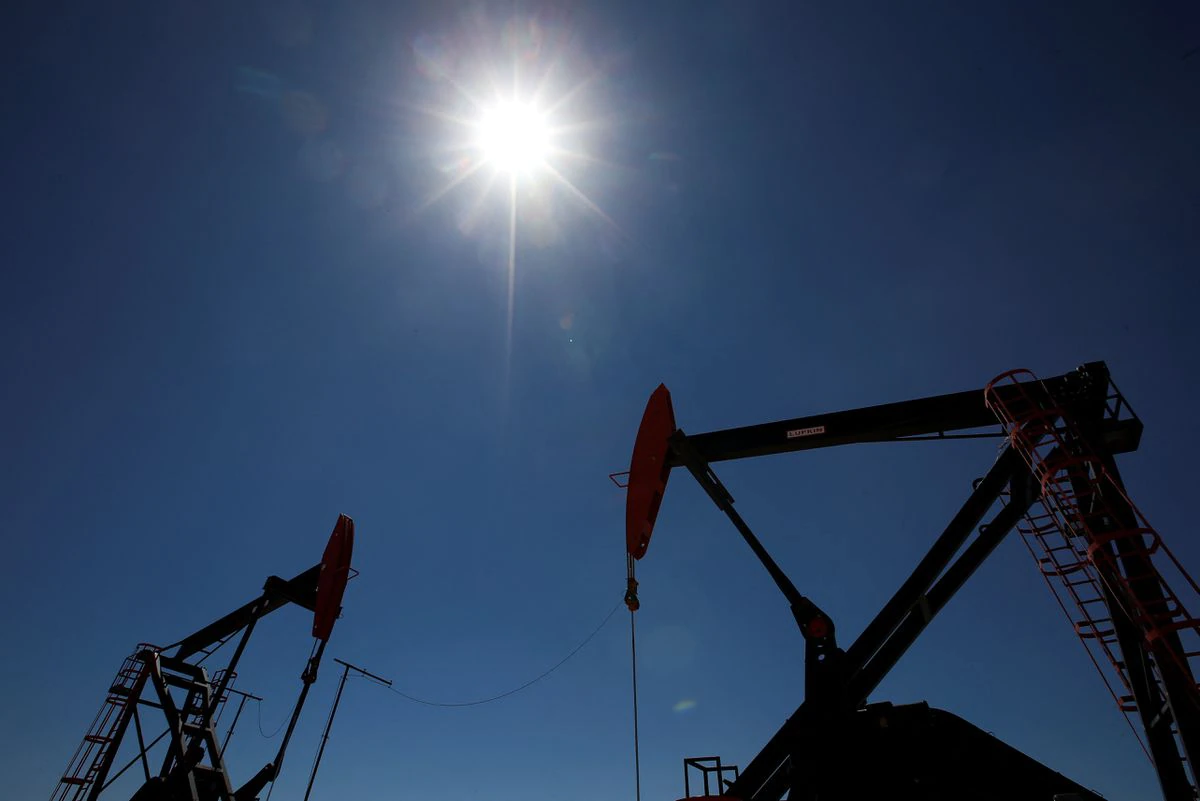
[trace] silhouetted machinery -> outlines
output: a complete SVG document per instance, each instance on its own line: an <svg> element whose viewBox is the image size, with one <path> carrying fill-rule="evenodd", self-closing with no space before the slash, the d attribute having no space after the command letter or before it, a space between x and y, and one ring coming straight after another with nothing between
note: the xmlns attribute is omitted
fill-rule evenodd
<svg viewBox="0 0 1200 801"><path fill-rule="evenodd" d="M140 762L144 779L131 801L253 801L280 773L284 756L340 610L345 587L351 575L354 521L340 514L320 562L289 580L269 576L259 597L165 649L143 643L122 665L97 715L51 797L51 801L95 801L125 772ZM237 666L259 619L290 603L313 612L312 634L315 643L301 676L302 686L276 757L238 788L231 781L223 756L246 699L255 697L241 692L241 703L222 743L218 738L217 725L220 713L231 694ZM210 675L202 663L221 646L237 637L237 643L228 665ZM157 710L165 717L166 730L147 743L143 710ZM136 737L137 753L115 773L112 768L132 725ZM165 740L164 756L157 770L151 765L150 752Z"/></svg>
<svg viewBox="0 0 1200 801"><path fill-rule="evenodd" d="M918 801L1084 801L1099 796L949 712L918 704L897 705L869 701L872 693L924 630L1012 529L1016 528L1122 711L1137 721L1167 801L1196 799L1195 759L1200 757L1200 701L1191 660L1200 655L1200 622L1191 616L1169 578L1184 589L1194 607L1200 590L1124 491L1114 456L1138 448L1143 426L1113 384L1104 363L1088 363L1070 373L1042 380L1023 370L1003 374L983 389L689 436L676 426L670 393L661 385L651 395L638 431L626 486L627 606L639 608L634 567L646 552L671 471L685 467L733 524L785 596L805 643L804 701L742 771L708 756L684 760L687 797L749 801L852 801L877 798ZM269 577L259 597L168 648L142 645L122 665L97 715L50 801L95 801L126 771L140 763L144 779L132 801L253 801L277 775L337 617L350 571L354 522L340 515L320 563L289 580ZM916 568L848 648L840 646L832 617L793 585L744 520L711 465L720 461L862 443L989 437L1002 438L1002 451ZM236 788L225 767L224 752L248 694L243 693L223 743L216 729L244 650L258 620L290 602L313 612L314 645L301 677L302 686L276 758ZM167 729L147 743L141 715L145 708L162 713ZM202 663L237 637L230 663L210 676ZM114 772L112 768L132 724L138 747L134 757ZM165 740L161 765L154 771L148 754ZM690 776L699 771L703 796L692 796Z"/></svg>
<svg viewBox="0 0 1200 801"><path fill-rule="evenodd" d="M671 470L685 467L744 538L788 601L806 645L804 701L743 771L710 757L685 759L685 775L700 771L704 797L759 801L822 801L866 799L1037 801L1098 798L1095 794L950 713L921 704L868 703L871 694L926 627L1015 526L1098 667L1120 709L1137 717L1167 801L1195 800L1194 758L1200 757L1200 699L1190 660L1200 653L1200 626L1168 583L1168 573L1195 598L1200 590L1126 495L1113 455L1136 450L1143 426L1113 384L1104 363L1087 363L1071 373L1040 381L1027 371L1006 372L983 389L689 436L677 428L670 395L661 384L650 397L638 432L627 481L628 606L638 609L634 564L645 554ZM848 648L841 647L832 618L792 584L734 507L733 499L711 466L720 461L853 444L990 436L1003 438L1003 450L913 572Z"/></svg>

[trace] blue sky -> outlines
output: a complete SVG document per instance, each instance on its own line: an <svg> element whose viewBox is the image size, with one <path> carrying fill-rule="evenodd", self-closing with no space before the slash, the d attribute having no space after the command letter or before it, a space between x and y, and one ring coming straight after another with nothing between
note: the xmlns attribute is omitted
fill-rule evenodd
<svg viewBox="0 0 1200 801"><path fill-rule="evenodd" d="M6 23L3 254L3 507L8 557L0 603L8 612L0 754L15 799L52 789L121 660L138 641L171 642L253 596L267 574L291 575L315 562L339 511L356 518L358 568L329 652L386 676L411 695L454 702L504 691L555 663L607 613L623 592L623 499L605 475L625 466L645 397L662 380L673 390L679 424L693 432L983 386L995 374L1020 365L1051 375L1102 358L1147 424L1142 449L1122 462L1131 493L1186 563L1200 564L1186 511L1199 443L1195 308L1200 300L1200 56L1200 13L1188 3L1138 4L724 3L587 4L201 3L167 0L121 16L85 3L38 4ZM730 527L690 481L677 476L639 574L643 797L678 798L681 758L711 752L745 765L802 698L802 646L786 607ZM419 707L359 681L348 686L314 797L612 798L633 795L627 618L619 615L574 661L532 689L489 706L451 710ZM1007 541L894 671L876 698L946 707L1112 799L1154 797L1154 775L1020 544ZM721 467L743 513L797 584L833 616L847 642L899 583L992 460L994 443L854 447ZM510 331L507 198L498 190L476 203L485 170L428 204L461 166L463 129L444 117L470 110L444 74L481 93L480 70L511 65L506 25L541 36L521 39L528 74L549 74L551 95L581 87L559 111L576 157L555 164L608 220L544 176L520 187ZM289 710L309 645L305 615L284 609L262 626L242 672L242 687L267 697L230 746L236 776L249 776L278 742L264 739ZM278 790L298 798L336 682L331 664L315 688Z"/></svg>

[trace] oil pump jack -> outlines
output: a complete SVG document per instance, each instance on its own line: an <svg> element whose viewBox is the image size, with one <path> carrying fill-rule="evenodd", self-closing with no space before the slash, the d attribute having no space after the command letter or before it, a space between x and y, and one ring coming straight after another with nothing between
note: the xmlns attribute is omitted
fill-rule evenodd
<svg viewBox="0 0 1200 801"><path fill-rule="evenodd" d="M50 801L96 801L126 769L140 762L145 780L130 801L254 801L262 790L279 776L284 756L336 621L348 579L352 577L353 519L339 515L320 562L288 580L270 575L258 597L172 645L163 648L143 643L125 660L89 730L52 795ZM231 691L237 668L258 620L290 603L312 611L314 646L301 675L302 686L276 756L236 790L225 765L224 754L237 719L236 715L223 742L218 740L217 717ZM241 633L227 666L210 675L202 663L212 652ZM142 709L158 709L165 718L166 731L147 744ZM138 753L113 775L112 769L132 722L136 736ZM162 740L166 741L165 755L157 772L152 769L148 753Z"/></svg>
<svg viewBox="0 0 1200 801"><path fill-rule="evenodd" d="M645 555L672 469L684 467L737 529L785 597L805 642L804 701L742 771L714 756L684 759L685 791L691 797L690 773L701 771L704 799L827 801L876 798L940 800L1044 801L1099 798L1093 793L955 715L923 703L903 705L868 701L875 689L935 617L1012 529L1016 528L1122 710L1139 722L1166 801L1196 799L1195 758L1200 757L1200 700L1191 660L1200 654L1200 625L1168 583L1168 574L1181 581L1194 604L1200 590L1127 496L1113 456L1137 449L1143 426L1112 382L1106 365L1098 361L1044 381L1023 370L1005 373L982 389L688 436L676 424L670 393L661 384L649 398L637 435L626 486L627 606L639 608L634 564ZM917 567L848 648L841 647L832 617L792 583L735 508L733 498L711 467L714 462L846 445L990 436L1002 438L1002 451Z"/></svg>

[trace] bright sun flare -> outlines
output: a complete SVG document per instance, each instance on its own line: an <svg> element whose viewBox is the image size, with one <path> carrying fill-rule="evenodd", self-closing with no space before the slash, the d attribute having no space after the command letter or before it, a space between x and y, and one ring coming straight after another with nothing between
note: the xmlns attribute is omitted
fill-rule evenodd
<svg viewBox="0 0 1200 801"><path fill-rule="evenodd" d="M462 187L475 184L474 198L463 200L454 221L465 236L476 236L476 227L482 223L498 227L502 218L499 208L488 214L487 201L501 193L507 232L508 303L505 336L506 369L511 369L519 224L534 226L529 242L543 248L556 241L557 227L571 220L572 206L584 207L620 236L616 223L575 183L574 175L601 160L587 153L579 133L600 124L598 120L580 118L589 89L595 82L604 83L601 70L583 77L557 73L560 66L577 61L569 51L557 52L550 40L575 46L575 35L546 37L536 19L514 16L502 33L504 43L512 48L512 64L463 61L445 55L457 52L453 47L426 41L414 50L420 71L437 84L447 103L417 110L457 127L457 131L446 130L437 167L447 178L419 203L421 212ZM520 215L518 204L531 203ZM482 235L495 244L490 232ZM488 255L500 256L489 247Z"/></svg>
<svg viewBox="0 0 1200 801"><path fill-rule="evenodd" d="M484 114L479 126L479 146L487 161L503 171L513 175L525 172L543 163L549 153L549 131L543 116L529 105L509 102L497 105Z"/></svg>

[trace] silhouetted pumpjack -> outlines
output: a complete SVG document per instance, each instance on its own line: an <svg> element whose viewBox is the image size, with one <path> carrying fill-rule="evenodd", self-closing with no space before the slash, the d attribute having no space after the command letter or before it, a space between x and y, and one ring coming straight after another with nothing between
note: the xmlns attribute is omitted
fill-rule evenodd
<svg viewBox="0 0 1200 801"><path fill-rule="evenodd" d="M262 790L279 775L283 759L341 607L344 591L351 572L354 526L352 519L340 514L320 562L289 580L269 576L259 597L165 649L143 643L123 664L101 709L51 797L51 801L95 801L124 770L141 761L145 780L130 801L254 801ZM276 757L236 790L232 784L223 757L233 726L222 744L217 740L216 719L236 674L236 668L258 620L290 602L313 612L312 634L316 641L302 673L302 687ZM205 668L188 660L206 656L238 632L242 633L229 664L210 678ZM145 743L139 707L160 708L166 719L167 729L156 741ZM132 720L138 738L139 754L110 779L109 773ZM152 771L147 752L166 737L166 755L157 773Z"/></svg>
<svg viewBox="0 0 1200 801"><path fill-rule="evenodd" d="M924 705L867 704L868 697L938 613L1011 530L1017 526L1097 665L1106 660L1113 673L1103 674L1122 710L1139 715L1166 801L1190 801L1196 797L1190 757L1200 757L1200 704L1191 659L1200 655L1200 626L1156 567L1152 556L1167 560L1196 597L1200 591L1126 496L1112 456L1137 449L1143 426L1113 384L1106 366L1098 361L1061 376L1039 381L1028 371L1006 372L983 389L695 435L678 430L669 391L661 384L649 398L636 439L627 482L626 537L630 609L638 608L634 563L645 555L672 468L684 466L735 526L786 598L806 644L804 702L742 772L714 757L685 759L685 767L703 771L706 797L756 801L827 801L871 798L1013 800L1094 799L1096 795L954 715ZM793 585L745 523L711 465L720 461L851 444L1003 436L1004 450L910 576L847 650L839 647L833 620ZM710 773L717 772L718 796L708 796ZM969 433L1001 423L1000 433ZM1003 504L987 523L979 525L998 501Z"/></svg>

